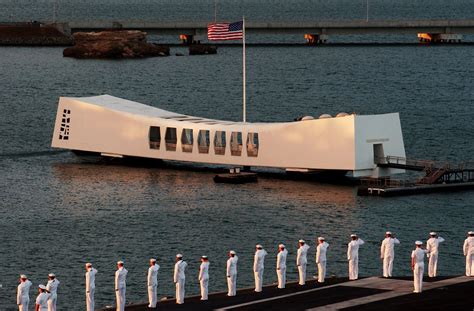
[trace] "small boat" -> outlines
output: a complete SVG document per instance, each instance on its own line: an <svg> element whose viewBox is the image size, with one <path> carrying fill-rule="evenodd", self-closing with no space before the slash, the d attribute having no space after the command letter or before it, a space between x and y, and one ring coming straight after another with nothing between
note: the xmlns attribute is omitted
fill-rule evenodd
<svg viewBox="0 0 474 311"><path fill-rule="evenodd" d="M221 183L240 184L258 182L257 173L249 172L232 172L232 168L230 173L223 174L219 174L214 177L214 181L217 183Z"/></svg>

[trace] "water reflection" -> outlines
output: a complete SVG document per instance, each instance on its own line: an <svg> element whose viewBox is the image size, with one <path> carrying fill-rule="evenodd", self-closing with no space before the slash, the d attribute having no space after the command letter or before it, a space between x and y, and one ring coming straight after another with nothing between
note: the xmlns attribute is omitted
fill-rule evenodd
<svg viewBox="0 0 474 311"><path fill-rule="evenodd" d="M170 195L172 199L192 201L202 196L217 197L221 193L254 191L263 193L263 197L257 199L272 200L278 204L290 202L301 206L305 206L313 204L326 205L330 204L342 209L355 205L354 187L349 186L328 184L311 181L291 180L281 179L281 174L267 175L260 178L258 184L240 185L214 184L213 179L214 173L210 171L194 170L185 170L174 168L156 168L116 165L102 165L98 163L58 163L53 166L57 184L55 186L67 187L66 200L72 193L83 194L88 196L95 195L107 202L107 199L128 201L136 201L149 200L158 196ZM242 195L243 200L247 195Z"/></svg>
<svg viewBox="0 0 474 311"><path fill-rule="evenodd" d="M331 185L310 181L287 180L265 176L256 184L237 185L215 184L213 180L214 173L210 172L165 168L94 164L75 162L53 164L52 185L61 201L58 208L71 217L81 220L85 231L67 238L71 240L84 240L105 247L101 249L92 248L85 243L79 242L83 251L103 261L114 262L119 255L131 262L145 261L148 254L171 261L163 264L164 280L170 276L166 274L167 264L170 270L174 253L180 251L193 258L197 258L204 253L210 255L216 274L225 270L226 250L231 248L237 250L241 256L240 265L242 273L239 284L249 286L252 282L251 264L255 243L263 243L272 253L274 247L282 242L288 245L289 252L294 256L296 239L305 238L312 246L317 235L327 235L329 239L350 234L350 226L358 226L354 190L352 186ZM214 290L222 290L225 286L225 278L214 280ZM163 287L168 294L172 294L172 283L170 279ZM189 293L196 293L195 280L191 279ZM117 225L121 234L128 238L117 241ZM342 251L344 245L338 242L333 249ZM269 256L268 265L273 266L274 256ZM275 276L270 272L267 281L274 281ZM139 279L135 284L131 275L131 285L141 286ZM295 271L289 271L289 278L296 277ZM195 262L190 262L190 269L197 268ZM157 239L149 242L149 236Z"/></svg>

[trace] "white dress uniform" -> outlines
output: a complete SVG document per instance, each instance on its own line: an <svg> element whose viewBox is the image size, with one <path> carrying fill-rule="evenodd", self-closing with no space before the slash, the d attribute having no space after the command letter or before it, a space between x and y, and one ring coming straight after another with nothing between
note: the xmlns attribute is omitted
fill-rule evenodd
<svg viewBox="0 0 474 311"><path fill-rule="evenodd" d="M94 299L95 289L95 276L98 271L94 268L92 267L91 266L85 274L86 286L86 307L87 311L94 311L95 309L95 303Z"/></svg>
<svg viewBox="0 0 474 311"><path fill-rule="evenodd" d="M436 277L437 273L438 250L439 244L445 241L445 239L441 237L432 237L426 241L426 249L427 249L429 253L428 255L429 259L428 266L428 273L429 277Z"/></svg>
<svg viewBox="0 0 474 311"><path fill-rule="evenodd" d="M358 278L358 257L359 247L365 243L362 239L358 238L358 239L352 241L348 243L347 257L349 264L349 280L357 280Z"/></svg>
<svg viewBox="0 0 474 311"><path fill-rule="evenodd" d="M123 266L116 270L115 275L115 282L116 304L116 310L119 311L124 311L125 309L126 297L126 278L128 271Z"/></svg>
<svg viewBox="0 0 474 311"><path fill-rule="evenodd" d="M423 276L424 270L424 258L428 251L420 248L416 248L416 249L412 251L411 258L413 258L415 263L413 272L414 276L414 292L417 293L421 293L422 291Z"/></svg>
<svg viewBox="0 0 474 311"><path fill-rule="evenodd" d="M463 247L464 256L466 257L466 276L474 276L474 238L473 236L469 236L465 241Z"/></svg>
<svg viewBox="0 0 474 311"><path fill-rule="evenodd" d="M184 303L185 291L185 270L187 266L187 263L181 259L177 262L175 263L174 272L174 280L176 287L176 303L178 304L182 304Z"/></svg>
<svg viewBox="0 0 474 311"><path fill-rule="evenodd" d="M394 256L395 254L394 249L394 245L396 244L400 244L400 242L397 238L387 237L383 240L381 247L381 259L383 259L383 276L386 277L390 277L392 276L393 266Z"/></svg>
<svg viewBox="0 0 474 311"><path fill-rule="evenodd" d="M238 258L236 254L234 257L230 257L227 261L227 268L226 272L227 274L228 292L227 296L235 296L236 294L236 288L237 272L237 268Z"/></svg>
<svg viewBox="0 0 474 311"><path fill-rule="evenodd" d="M148 271L147 280L147 284L149 303L148 307L153 308L155 308L157 303L157 287L158 283L157 282L158 272L160 268L160 267L156 262L155 264L149 267Z"/></svg>
<svg viewBox="0 0 474 311"><path fill-rule="evenodd" d="M278 252L277 259L276 268L278 280L278 288L282 289L285 288L286 280L286 262L288 251L284 249Z"/></svg>
<svg viewBox="0 0 474 311"><path fill-rule="evenodd" d="M201 300L208 300L208 294L209 274L209 263L210 262L206 261L201 263L199 273L198 279L200 283L201 295Z"/></svg>
<svg viewBox="0 0 474 311"><path fill-rule="evenodd" d="M254 259L254 263L253 267L255 282L255 292L261 292L262 290L263 281L264 263L265 257L268 253L262 248L263 249L259 249L255 252Z"/></svg>
<svg viewBox="0 0 474 311"><path fill-rule="evenodd" d="M46 284L46 289L49 293L48 306L48 311L56 311L57 297L57 289L60 283L56 278L53 279L48 281L47 286Z"/></svg>
<svg viewBox="0 0 474 311"><path fill-rule="evenodd" d="M319 243L317 247L316 257L316 261L318 268L318 282L322 284L325 280L326 270L326 265L327 259L326 257L327 249L329 245L328 243L324 241L323 243Z"/></svg>
<svg viewBox="0 0 474 311"><path fill-rule="evenodd" d="M28 311L28 307L30 299L29 296L29 291L32 284L33 283L29 280L25 280L27 281L23 281L18 285L17 292L17 304L19 307L19 311Z"/></svg>
<svg viewBox="0 0 474 311"><path fill-rule="evenodd" d="M306 277L307 256L308 249L310 248L306 243L298 248L297 254L297 258L296 263L298 267L299 277L299 285L305 285Z"/></svg>
<svg viewBox="0 0 474 311"><path fill-rule="evenodd" d="M36 304L39 305L39 311L48 311L48 303L50 295L48 293L44 292L43 292L39 294L36 299Z"/></svg>

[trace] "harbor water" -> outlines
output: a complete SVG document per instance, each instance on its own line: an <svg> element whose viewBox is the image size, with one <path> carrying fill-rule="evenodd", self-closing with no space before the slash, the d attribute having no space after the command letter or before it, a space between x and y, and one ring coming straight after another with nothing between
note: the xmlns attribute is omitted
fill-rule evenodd
<svg viewBox="0 0 474 311"><path fill-rule="evenodd" d="M109 94L185 114L236 121L241 119L241 47L219 47L217 56L171 57L134 60L78 60L62 57L62 48L0 47L0 310L15 309L17 280L20 273L28 274L33 283L31 298L35 297L37 284L47 282L47 273L54 272L61 282L58 292L58 310L84 310L84 264L91 261L99 271L96 280L96 306L113 305L115 297L113 281L116 260L124 260L129 273L127 280L127 302L146 301L146 274L149 257L156 257L161 267L158 278L158 296L174 296L173 267L175 253L182 253L187 263L186 295L197 294L199 289L197 278L200 255L210 257L210 292L226 289L225 264L227 250L234 249L239 257L238 288L253 285L252 261L255 244L262 244L268 252L265 268L264 284L276 282L275 263L278 243L285 243L288 249L288 280L296 280L296 242L303 237L310 245L308 275L316 274L314 259L316 237L325 236L328 243L328 275L347 276L346 251L350 233L357 232L367 243L360 248L360 275L381 275L380 244L386 230L392 230L402 243L396 249L394 275L411 274L410 255L415 240L426 240L433 229L447 240L440 247L439 275L464 274L462 247L466 232L474 229L473 206L474 192L423 195L385 199L370 197L357 197L353 186L325 184L314 181L295 181L266 177L251 185L214 184L212 172L97 162L86 162L70 153L50 148L58 96L86 96ZM316 47L298 46L279 47L251 46L247 48L248 94L247 117L249 121L289 121L298 116L345 112L363 114L400 112L407 157L456 162L473 160L474 122L474 50L472 46L430 46L422 45L376 46L353 45ZM472 18L472 1L448 2L448 16L439 16L440 11L415 10L426 17ZM252 1L243 1L251 7L256 7L253 18L279 16L285 9L260 7ZM36 10L23 1L24 9L13 12L36 12L40 18L46 16L48 2L38 1ZM120 6L109 14L138 19L150 19L147 9L128 17ZM195 6L199 19L210 18L201 6L213 7L209 2L197 1ZM73 16L73 11L64 0L60 16ZM298 8L301 3L330 6L326 1L293 1ZM97 5L98 18L104 18L109 11ZM350 16L352 10L339 8L341 17ZM185 48L174 47L171 52L188 54ZM290 11L285 19L296 19L297 13ZM191 13L186 10L172 17L176 19ZM229 0L221 4L233 7ZM103 5L114 7L111 0ZM432 1L434 8L442 2ZM379 1L381 7L390 1ZM353 1L340 1L342 6ZM10 18L2 11L2 19Z"/></svg>

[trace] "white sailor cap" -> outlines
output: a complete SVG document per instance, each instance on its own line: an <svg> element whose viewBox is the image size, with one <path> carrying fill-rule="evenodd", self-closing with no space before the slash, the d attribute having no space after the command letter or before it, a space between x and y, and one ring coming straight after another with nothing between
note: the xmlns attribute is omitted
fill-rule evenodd
<svg viewBox="0 0 474 311"><path fill-rule="evenodd" d="M150 262L155 262L158 261L154 258L150 258Z"/></svg>
<svg viewBox="0 0 474 311"><path fill-rule="evenodd" d="M208 259L208 256L204 255L200 257L203 259Z"/></svg>
<svg viewBox="0 0 474 311"><path fill-rule="evenodd" d="M117 261L117 265L122 265L125 263L122 261Z"/></svg>
<svg viewBox="0 0 474 311"><path fill-rule="evenodd" d="M177 255L176 253L176 258L183 258L183 255L179 253Z"/></svg>
<svg viewBox="0 0 474 311"><path fill-rule="evenodd" d="M20 277L22 279L27 279L27 276L23 274L21 274Z"/></svg>
<svg viewBox="0 0 474 311"><path fill-rule="evenodd" d="M429 234L430 236L434 236L438 234L435 232L430 232Z"/></svg>
<svg viewBox="0 0 474 311"><path fill-rule="evenodd" d="M257 244L256 247L258 249L263 249L263 246L259 244Z"/></svg>
<svg viewBox="0 0 474 311"><path fill-rule="evenodd" d="M357 234L351 234L350 237L352 238L353 237L357 237Z"/></svg>
<svg viewBox="0 0 474 311"><path fill-rule="evenodd" d="M305 243L305 240L301 239L297 242L301 243Z"/></svg>
<svg viewBox="0 0 474 311"><path fill-rule="evenodd" d="M42 284L41 283L38 287L41 289L46 290L46 286Z"/></svg>
<svg viewBox="0 0 474 311"><path fill-rule="evenodd" d="M92 263L89 263L89 262L84 265L87 267L92 267Z"/></svg>
<svg viewBox="0 0 474 311"><path fill-rule="evenodd" d="M48 277L55 277L55 274L54 273L50 273L49 272Z"/></svg>
<svg viewBox="0 0 474 311"><path fill-rule="evenodd" d="M474 231L469 231L468 234L470 235L474 235Z"/></svg>
<svg viewBox="0 0 474 311"><path fill-rule="evenodd" d="M230 250L229 253L233 255L237 254L236 253L234 250Z"/></svg>
<svg viewBox="0 0 474 311"><path fill-rule="evenodd" d="M387 230L385 234L388 235L392 235L392 232L388 231Z"/></svg>
<svg viewBox="0 0 474 311"><path fill-rule="evenodd" d="M421 241L417 241L416 240L415 245L423 245L423 242Z"/></svg>
<svg viewBox="0 0 474 311"><path fill-rule="evenodd" d="M279 248L285 248L285 245L283 244L279 244Z"/></svg>
<svg viewBox="0 0 474 311"><path fill-rule="evenodd" d="M318 241L323 241L326 239L323 237L318 237Z"/></svg>

